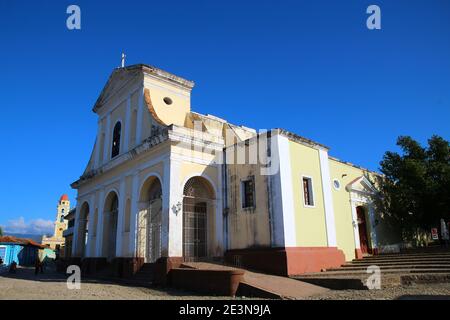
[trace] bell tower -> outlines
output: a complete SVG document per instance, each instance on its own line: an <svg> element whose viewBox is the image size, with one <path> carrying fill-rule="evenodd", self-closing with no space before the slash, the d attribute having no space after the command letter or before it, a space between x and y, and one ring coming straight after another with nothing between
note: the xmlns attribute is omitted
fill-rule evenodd
<svg viewBox="0 0 450 320"><path fill-rule="evenodd" d="M56 219L54 225L54 232L52 236L48 237L44 235L42 238L42 245L48 245L51 249L56 250L60 250L61 247L64 246L65 240L63 236L63 232L67 229L68 224L64 217L69 213L70 209L70 202L68 196L65 194L60 197L57 206L57 212Z"/></svg>
<svg viewBox="0 0 450 320"><path fill-rule="evenodd" d="M68 197L65 193L64 195L62 195L58 203L57 208L57 215L55 223L54 238L60 239L63 238L63 232L67 227L67 223L65 219L64 220L65 215L69 212L70 208L70 202Z"/></svg>

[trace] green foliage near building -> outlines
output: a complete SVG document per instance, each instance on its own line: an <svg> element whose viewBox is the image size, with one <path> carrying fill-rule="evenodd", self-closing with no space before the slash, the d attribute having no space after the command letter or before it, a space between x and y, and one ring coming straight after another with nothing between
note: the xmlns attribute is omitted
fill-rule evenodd
<svg viewBox="0 0 450 320"><path fill-rule="evenodd" d="M378 184L380 195L378 199L378 205L383 213L389 217L390 221L401 228L403 237L411 240L419 231L429 231L431 227L440 227L440 218L450 221L450 143L438 135L434 135L428 140L428 144L425 148L409 136L400 136L397 141L397 145L401 148L401 153L388 151L384 154L380 169L384 176L380 180Z"/></svg>

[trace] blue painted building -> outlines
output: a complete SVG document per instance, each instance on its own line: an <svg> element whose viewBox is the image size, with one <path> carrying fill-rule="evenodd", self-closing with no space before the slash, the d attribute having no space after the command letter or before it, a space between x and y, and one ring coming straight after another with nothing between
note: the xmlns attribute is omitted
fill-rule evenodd
<svg viewBox="0 0 450 320"><path fill-rule="evenodd" d="M33 266L35 262L35 258L39 256L39 249L44 249L45 247L31 240L27 239L22 239L9 236L0 237L0 257L3 261L3 267L6 267L10 265L14 262L16 262L18 266Z"/></svg>

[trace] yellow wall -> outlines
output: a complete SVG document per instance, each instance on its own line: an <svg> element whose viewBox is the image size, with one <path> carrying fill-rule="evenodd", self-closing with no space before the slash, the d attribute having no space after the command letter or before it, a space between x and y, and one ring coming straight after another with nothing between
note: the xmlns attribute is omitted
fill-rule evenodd
<svg viewBox="0 0 450 320"><path fill-rule="evenodd" d="M297 246L307 247L320 246L327 246L327 241L324 208L322 190L321 175L319 157L319 151L311 147L300 144L293 141L289 141L289 145L291 165L292 183L295 213L296 240ZM314 201L314 207L305 207L303 197L303 189L302 174L312 178Z"/></svg>
<svg viewBox="0 0 450 320"><path fill-rule="evenodd" d="M339 248L344 251L345 256L348 261L355 258L355 245L351 204L350 199L350 194L346 189L347 185L354 180L364 175L364 171L358 168L353 167L335 160L329 159L333 201L335 218L337 243ZM338 180L340 184L340 189L337 191L333 184L334 179Z"/></svg>
<svg viewBox="0 0 450 320"><path fill-rule="evenodd" d="M183 126L185 122L186 116L190 111L190 93L187 89L165 83L150 76L146 76L144 83L145 88L149 89L152 104L159 119L163 121L165 125L175 124L176 125ZM171 105L167 105L163 99L168 96L173 102Z"/></svg>

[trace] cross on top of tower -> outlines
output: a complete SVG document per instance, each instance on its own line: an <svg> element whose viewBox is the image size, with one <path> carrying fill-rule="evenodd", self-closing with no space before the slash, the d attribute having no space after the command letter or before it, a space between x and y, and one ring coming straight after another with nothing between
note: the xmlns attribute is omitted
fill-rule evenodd
<svg viewBox="0 0 450 320"><path fill-rule="evenodd" d="M121 67L124 68L125 66L125 60L126 56L125 53L122 53L121 60Z"/></svg>

